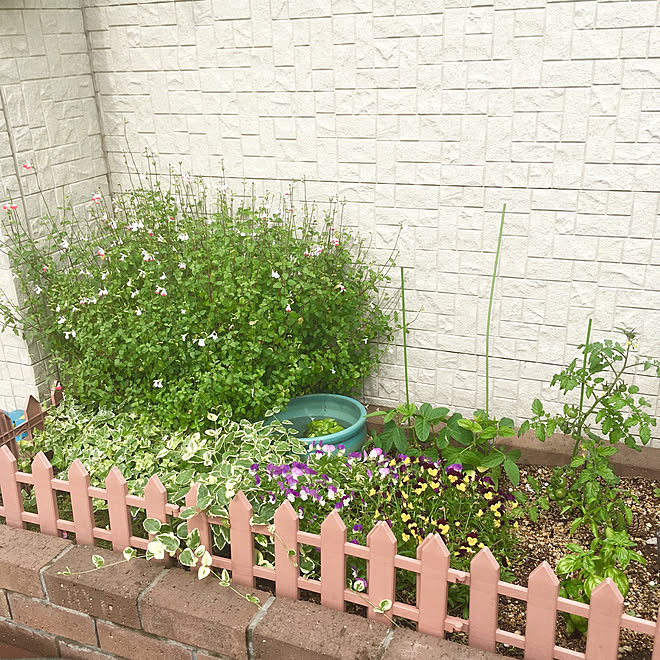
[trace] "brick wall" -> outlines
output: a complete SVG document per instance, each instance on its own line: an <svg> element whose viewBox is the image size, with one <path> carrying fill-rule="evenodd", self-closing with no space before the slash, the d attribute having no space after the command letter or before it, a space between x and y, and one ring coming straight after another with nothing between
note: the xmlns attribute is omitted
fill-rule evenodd
<svg viewBox="0 0 660 660"><path fill-rule="evenodd" d="M53 213L67 200L79 217L86 217L86 204L95 190L109 188L82 11L78 0L32 3L10 0L0 7L0 221L4 224L6 216L2 208L13 200L21 217L37 238L41 229L39 219L49 212ZM23 405L27 395L47 391L49 371L44 354L36 344L28 347L22 339L8 332L0 334L0 408L12 410ZM0 288L15 303L16 293L7 258L0 250ZM29 162L31 169L22 167Z"/></svg>
<svg viewBox="0 0 660 660"><path fill-rule="evenodd" d="M122 563L120 554L94 548L73 545L67 540L0 526L0 658L24 657L23 650L42 656L89 660L110 660L123 657L132 660L278 660L347 660L358 657L362 660L424 660L428 658L495 660L496 656L408 630L388 630L386 625L310 603L273 597L261 590L250 591L260 599L260 609L210 578L200 582L194 574L179 568L167 569L141 559ZM93 553L106 558L106 568L91 572ZM67 567L81 575L59 575Z"/></svg>
<svg viewBox="0 0 660 660"><path fill-rule="evenodd" d="M414 322L409 356L412 397L469 411L485 403L484 352L487 297L499 214L504 202L508 208L492 331L492 412L524 419L535 397L557 402L557 390L548 388L551 376L574 357L592 316L595 337L609 336L616 325L633 325L642 333L641 351L660 355L660 223L657 216L660 187L660 7L655 0L479 0L255 0L168 2L84 2L92 71L98 92L109 169L116 186L123 181L125 140L138 155L145 146L156 152L161 170L172 164L215 181L222 159L231 184L253 179L259 190L283 190L291 180L305 176L308 197L324 202L333 193L347 200L345 219L373 238L376 256L385 254L402 226L399 262L407 268L408 302ZM366 400L391 405L404 397L401 341L376 376L364 386ZM660 414L658 380L640 377L638 384Z"/></svg>

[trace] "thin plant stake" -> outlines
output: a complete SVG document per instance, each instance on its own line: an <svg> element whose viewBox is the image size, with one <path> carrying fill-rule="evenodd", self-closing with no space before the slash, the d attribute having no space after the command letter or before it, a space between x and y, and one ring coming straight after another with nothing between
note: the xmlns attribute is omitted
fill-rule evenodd
<svg viewBox="0 0 660 660"><path fill-rule="evenodd" d="M406 336L407 332L406 321L405 298L404 273L404 269L402 265L400 268L401 290L402 321L403 333L403 346L404 368L404 373L406 393L406 404L409 409L410 403L408 372L407 349L407 343Z"/></svg>
<svg viewBox="0 0 660 660"><path fill-rule="evenodd" d="M491 282L489 302L487 320L485 358L486 362L485 374L486 382L485 409L486 417L489 417L489 345L491 322L492 305L493 301L495 284L500 252L505 215L506 207L505 203L502 210L497 246Z"/></svg>

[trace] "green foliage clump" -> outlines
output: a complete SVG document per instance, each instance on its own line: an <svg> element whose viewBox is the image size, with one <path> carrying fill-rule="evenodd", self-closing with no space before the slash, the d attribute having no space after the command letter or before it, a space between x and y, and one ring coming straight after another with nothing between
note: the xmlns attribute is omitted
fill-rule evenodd
<svg viewBox="0 0 660 660"><path fill-rule="evenodd" d="M383 269L366 260L365 245L342 228L336 204L320 223L306 202L300 208L300 219L288 192L282 210L275 209L273 199L248 198L239 204L223 187L212 205L206 188L199 181L178 177L168 190L157 181L117 196L111 205L96 194L90 207L91 223L84 229L64 211L59 218L45 218L46 236L35 241L23 227L15 210L8 211L9 249L23 302L20 311L7 304L0 306L3 323L42 343L54 360L66 389L82 403L111 408L121 404L155 410L157 419L167 427L195 425L211 409L222 407L223 413L235 419L261 417L267 408L284 405L291 397L318 391L350 393L375 366L386 342L391 339L394 315L387 310L381 287L389 278Z"/></svg>

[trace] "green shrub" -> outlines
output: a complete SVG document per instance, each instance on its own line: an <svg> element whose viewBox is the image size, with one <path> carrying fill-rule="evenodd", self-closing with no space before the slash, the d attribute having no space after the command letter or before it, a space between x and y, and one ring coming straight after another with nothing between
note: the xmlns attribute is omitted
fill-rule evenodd
<svg viewBox="0 0 660 660"><path fill-rule="evenodd" d="M192 425L216 407L233 418L259 419L267 408L284 405L292 396L321 391L350 393L377 363L386 342L391 339L393 316L378 289L389 279L383 269L365 261L365 246L340 226L335 209L317 223L313 209L304 203L300 218L288 192L281 212L273 209L269 198L239 203L223 188L212 205L205 187L180 176L168 190L157 181L118 196L111 205L96 194L89 209L93 220L85 230L64 211L59 218L45 218L46 236L36 241L25 231L15 210L8 210L9 248L23 301L22 312L2 305L4 323L45 345L68 391L82 403L110 407L123 404L153 409L164 426Z"/></svg>

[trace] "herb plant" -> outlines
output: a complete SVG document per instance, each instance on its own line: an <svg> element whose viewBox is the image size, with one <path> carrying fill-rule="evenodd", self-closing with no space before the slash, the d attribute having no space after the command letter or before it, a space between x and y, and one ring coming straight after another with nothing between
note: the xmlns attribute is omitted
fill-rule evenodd
<svg viewBox="0 0 660 660"><path fill-rule="evenodd" d="M59 370L61 381L80 402L108 408L123 405L152 410L161 424L169 428L194 426L210 410L221 406L224 416L256 420L270 407L284 405L293 396L320 391L349 393L373 369L391 336L393 319L380 288L388 279L386 271L367 260L365 245L343 228L337 203L318 221L311 206L293 202L293 191L286 193L281 206L271 198L235 197L223 186L214 200L201 181L172 175L169 189L153 178L110 201L97 194L91 199L89 224L83 225L64 208L60 217L44 217L41 236L33 238L24 227L16 210L10 209L5 222L10 241L6 247L14 266L23 303L18 310L5 301L0 310L4 324L43 344Z"/></svg>

